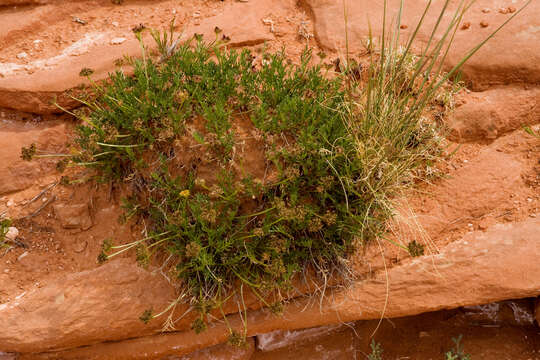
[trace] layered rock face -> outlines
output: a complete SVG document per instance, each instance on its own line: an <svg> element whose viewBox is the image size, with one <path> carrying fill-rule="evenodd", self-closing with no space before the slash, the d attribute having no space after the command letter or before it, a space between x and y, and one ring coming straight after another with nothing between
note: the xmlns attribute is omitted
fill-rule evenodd
<svg viewBox="0 0 540 360"><path fill-rule="evenodd" d="M533 1L524 11L513 19L465 64L463 72L467 80L471 82L474 90L482 90L495 85L502 85L514 83L536 84L540 83L540 49L536 45L540 39L540 19L532 15L540 12L540 4ZM353 55L364 50L370 29L375 39L382 33L382 22L384 11L384 0L349 0L345 1L325 0L303 0L304 5L312 12L315 21L315 35L322 48L344 51L347 45L349 50ZM447 60L447 67L457 65L468 52L483 41L495 30L524 5L524 1L514 3L510 1L495 2L488 0L475 1L462 18L462 23L454 38ZM404 42L415 29L425 10L426 1L412 1L405 3L403 11L401 35ZM418 47L427 44L445 1L434 2L425 17L418 34ZM438 29L435 33L435 39L440 38L444 32L446 25L450 22L459 2L451 1ZM395 21L400 4L399 0L387 1L387 22Z"/></svg>
<svg viewBox="0 0 540 360"><path fill-rule="evenodd" d="M540 269L540 252L538 232L540 220L534 219L510 225L497 225L485 232L474 232L442 249L439 254L409 260L388 270L374 274L373 278L362 281L343 291L337 291L326 297L321 304L308 300L297 300L286 306L282 317L273 315L264 310L250 312L248 319L248 334L253 335L281 329L299 329L355 320L400 317L468 305L482 304L500 300L536 296L540 289L540 280L535 275ZM123 261L116 261L92 271L76 274L22 296L11 303L0 306L0 327L6 330L0 334L0 348L16 352L36 352L52 349L81 346L99 342L137 337L141 338L114 343L101 344L62 353L61 358L91 358L91 354L121 354L127 359L143 358L141 354L150 354L154 357L184 353L225 342L230 334L225 324L214 324L201 336L190 331L145 337L141 336L159 332L160 322L144 325L138 318L147 307L162 308L173 298L172 289L164 279ZM229 320L232 326L241 330L241 318L233 314Z"/></svg>
<svg viewBox="0 0 540 360"><path fill-rule="evenodd" d="M393 263L394 253L385 246L373 248L376 259L385 259L350 288L328 292L322 302L297 298L285 306L282 317L254 307L248 312L248 337L280 330L294 330L336 324L346 321L401 317L437 310L540 295L540 211L540 177L538 141L520 131L521 126L540 124L540 2L534 1L491 40L463 68L464 78L472 91L461 92L455 112L446 121L450 131L451 149L459 149L447 178L436 183L421 200L411 199L418 215L413 218L435 240L430 254L412 260L400 252ZM188 356L195 358L249 358L255 349L252 342L241 352L234 353L223 345L230 335L229 327L217 321L203 334L194 334L186 320L174 332L162 334L163 317L145 324L138 319L144 311L164 309L176 298L175 289L157 269L142 269L131 259L115 260L98 268L94 260L100 244L84 231L118 215L118 207L94 215L85 201L80 206L57 204L44 224L48 226L54 217L57 226L73 232L64 248L87 255L84 271L68 270L26 281L25 288L12 278L14 270L0 267L0 358L10 356L2 352L17 352L30 359L134 359ZM0 106L44 115L79 105L66 91L90 82L79 74L83 67L93 68L93 80L104 79L109 71L130 69L113 64L124 55L140 55L140 44L131 35L131 28L141 22L165 28L172 15L181 11L176 1L126 2L126 8L112 6L109 1L3 0L0 6L19 6L0 8L0 42L7 44L0 54ZM186 37L197 31L212 40L216 25L231 38L230 46L255 46L265 43L277 50L284 44L298 50L312 44L311 30L318 47L336 57L343 56L346 38L353 57L362 53L370 28L375 35L381 31L383 0L347 0L343 0L251 1L208 5L201 14L199 2L185 2L189 11L180 22ZM12 197L34 197L22 192L33 190L32 185L55 177L54 163L41 164L21 162L18 149L33 142L55 153L67 140L68 126L61 122L24 130L0 122L0 134L9 141L0 144L0 164L6 165L0 179L0 204L17 215L17 205L9 205ZM445 65L448 69L518 10L524 2L478 0L464 17ZM406 2L401 36L406 40L422 13L425 1ZM419 34L417 46L425 45L441 5L435 1ZM35 266L32 250L18 249L10 264L26 271ZM55 30L39 39L51 43L43 50L33 30L49 28ZM243 319L234 313L227 317L231 327L243 332ZM41 229L33 222L19 230L23 236ZM398 1L388 1L389 19L396 14ZM85 25L71 21L73 17L96 20ZM540 301L536 306L536 321L540 323ZM29 58L16 58L24 49ZM55 31L67 39L55 40ZM110 42L120 37L128 38L120 43ZM76 33L78 38L68 39L69 33ZM6 21L17 14L19 20ZM3 290L10 296L5 302Z"/></svg>

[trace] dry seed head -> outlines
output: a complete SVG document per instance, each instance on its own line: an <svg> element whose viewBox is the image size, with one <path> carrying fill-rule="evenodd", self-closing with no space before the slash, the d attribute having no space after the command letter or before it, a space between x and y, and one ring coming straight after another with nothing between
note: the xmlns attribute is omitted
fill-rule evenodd
<svg viewBox="0 0 540 360"><path fill-rule="evenodd" d="M321 230L322 230L323 226L321 219L318 217L313 217L309 222L308 227L308 231L311 232L317 232Z"/></svg>
<svg viewBox="0 0 540 360"><path fill-rule="evenodd" d="M201 217L204 220L212 224L215 224L217 220L217 211L214 209L210 209L202 214Z"/></svg>
<svg viewBox="0 0 540 360"><path fill-rule="evenodd" d="M211 199L215 199L221 197L219 196L223 195L223 189L217 185L215 185L215 184L211 186L209 196Z"/></svg>
<svg viewBox="0 0 540 360"><path fill-rule="evenodd" d="M196 258L200 252L201 250L201 246L197 243L193 241L186 245L186 254L185 252L186 257L191 258Z"/></svg>
<svg viewBox="0 0 540 360"><path fill-rule="evenodd" d="M292 165L287 168L284 173L287 178L296 178L300 176L300 171L298 166L296 165Z"/></svg>
<svg viewBox="0 0 540 360"><path fill-rule="evenodd" d="M337 215L335 212L328 210L323 217L323 221L329 226L333 225L336 223L337 219Z"/></svg>
<svg viewBox="0 0 540 360"><path fill-rule="evenodd" d="M255 228L253 231L253 235L254 235L258 237L262 237L264 236L264 232L262 228L258 227L260 228Z"/></svg>

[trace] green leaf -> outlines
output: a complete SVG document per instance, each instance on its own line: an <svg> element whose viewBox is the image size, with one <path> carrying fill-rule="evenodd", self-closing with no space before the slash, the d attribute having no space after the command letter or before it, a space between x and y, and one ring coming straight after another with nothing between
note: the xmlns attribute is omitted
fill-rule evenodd
<svg viewBox="0 0 540 360"><path fill-rule="evenodd" d="M205 140L203 135L196 131L193 133L193 137L198 143L203 144L205 143Z"/></svg>

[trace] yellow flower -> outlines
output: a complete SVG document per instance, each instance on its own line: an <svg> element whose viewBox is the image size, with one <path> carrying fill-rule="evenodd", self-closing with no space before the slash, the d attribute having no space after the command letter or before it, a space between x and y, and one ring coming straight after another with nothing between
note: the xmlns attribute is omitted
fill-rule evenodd
<svg viewBox="0 0 540 360"><path fill-rule="evenodd" d="M182 197L186 198L189 197L190 193L190 190L186 189L186 190L181 191L179 195Z"/></svg>

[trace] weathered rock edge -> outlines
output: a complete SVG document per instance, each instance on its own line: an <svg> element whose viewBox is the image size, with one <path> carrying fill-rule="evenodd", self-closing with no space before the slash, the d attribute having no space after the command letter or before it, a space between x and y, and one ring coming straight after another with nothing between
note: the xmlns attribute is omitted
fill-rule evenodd
<svg viewBox="0 0 540 360"><path fill-rule="evenodd" d="M462 73L475 91L485 90L491 86L517 83L540 84L540 48L537 44L540 40L540 17L534 15L540 13L540 2L532 1L526 9L512 20L471 58L462 66ZM314 20L315 37L321 47L343 53L347 47L352 55L365 50L365 46L370 30L376 39L382 32L383 5L385 0L301 0L302 5L310 12ZM505 3L501 1L497 7L492 0L477 0L465 14L462 24L467 24L464 28L457 31L446 60L446 67L450 68L458 64L467 53L491 34L495 29L506 21L513 13L501 13L498 8ZM408 1L403 8L401 37L405 42L414 30L425 9L426 1ZM425 46L428 42L443 5L444 1L433 2L415 41L417 46ZM435 38L440 38L459 2L451 1ZM396 19L400 4L400 0L388 0L387 11L387 18L389 22ZM347 24L348 36L345 35L345 12L348 19ZM525 2L520 2L511 10L515 11ZM487 13L483 9L490 9Z"/></svg>
<svg viewBox="0 0 540 360"><path fill-rule="evenodd" d="M509 299L532 297L540 294L540 279L537 275L540 270L540 232L540 219L531 219L524 222L506 225L499 224L484 232L469 233L460 240L445 247L439 254L412 259L385 272L380 272L370 279L358 283L346 290L334 292L322 302L305 299L294 301L285 306L283 316L276 316L265 310L248 312L248 337L281 329L300 329L348 321L408 316L436 310L455 308L461 306L482 304ZM118 342L98 344L93 346L52 353L33 354L31 358L55 359L138 359L187 354L199 349L225 342L230 334L229 328L224 323L213 323L205 333L199 334L189 331L150 336ZM238 315L231 315L228 320L231 326L238 331L243 331L242 320ZM5 340L0 335L0 349ZM0 328L5 328L0 319Z"/></svg>
<svg viewBox="0 0 540 360"><path fill-rule="evenodd" d="M491 141L499 137L503 134L514 130L526 125L532 125L540 122L540 87L507 86L494 88L481 92L461 93L458 100L460 104L446 121L450 132L450 139L459 142L486 140Z"/></svg>
<svg viewBox="0 0 540 360"><path fill-rule="evenodd" d="M67 349L109 341L118 341L161 333L166 316L172 313L152 319L146 323L139 319L145 311L150 310L156 314L168 309L177 296L175 289L157 268L145 270L129 259L117 259L97 268L65 276L51 281L42 287L17 295L13 301L0 305L0 328L5 329L0 334L0 349L15 352L28 353ZM304 278L294 280L293 290L281 294L289 299L313 293L317 287L316 280L308 272ZM176 305L173 317L180 320L174 323L177 330L184 331L188 329L197 316L196 312L190 312L190 305L186 303ZM233 296L229 301L223 304L223 308L212 312L213 318L220 318L223 314L238 314L238 299ZM260 309L263 305L253 293L245 289L243 301L249 311Z"/></svg>
<svg viewBox="0 0 540 360"><path fill-rule="evenodd" d="M128 75L132 74L131 66L118 67L114 65L115 61L124 57L140 57L142 53L139 41L134 37L127 40L120 45L111 45L109 40L101 40L90 45L87 52L78 56L66 56L57 64L35 69L30 73L22 72L5 76L0 76L0 106L30 113L43 114L62 113L64 109L73 109L81 104L69 95L77 95L78 89L83 89L90 84L89 80L78 75L83 68L89 68L94 71L91 77L94 82L106 80L111 72L121 69ZM194 25L185 30L182 40L188 40L195 33L203 34L205 41L213 41L216 35L214 31L216 26L222 29L223 33L230 37L228 47L239 47L259 44L273 39L273 35L269 33L260 19L264 15L265 7L255 2L249 3L234 3L224 9L222 13L205 19L198 25ZM149 34L145 33L144 37L145 45L150 51L155 50L155 45ZM105 32L102 35L106 38L110 35Z"/></svg>

